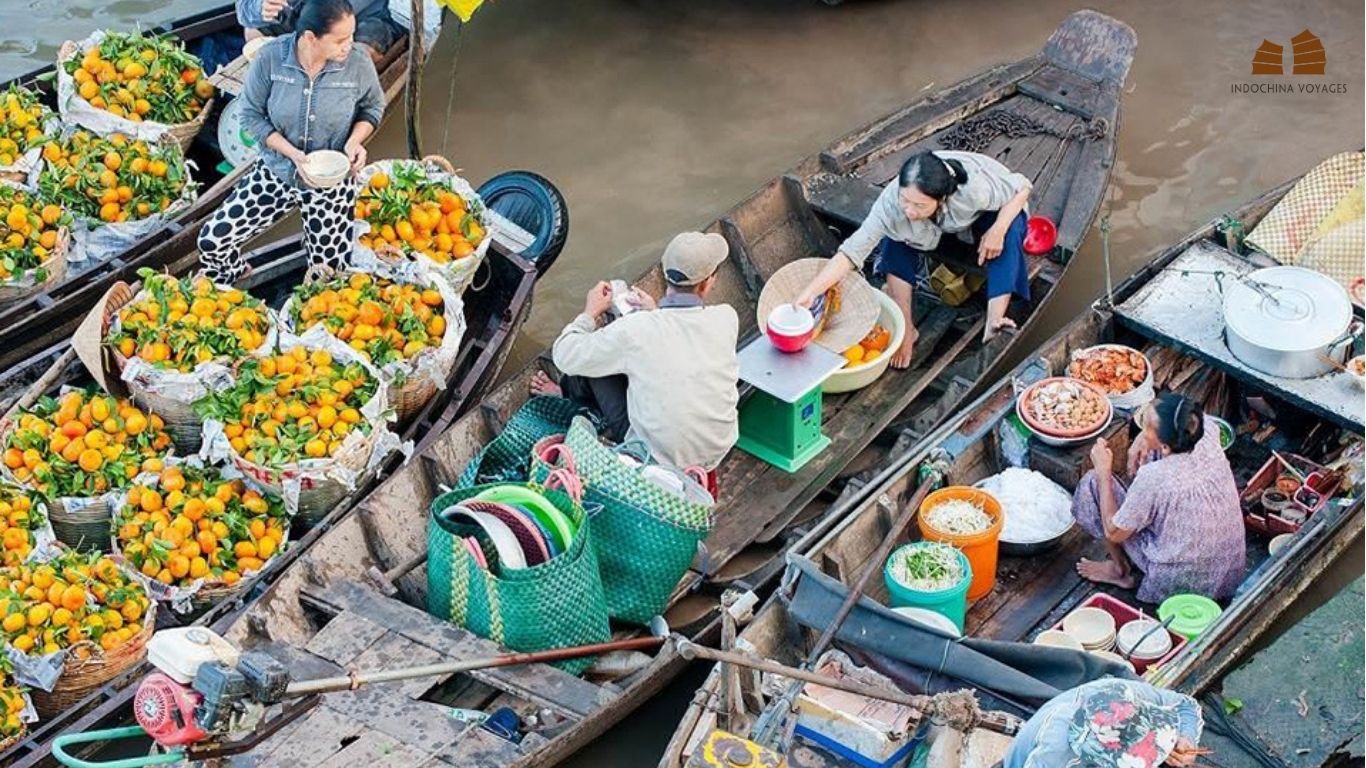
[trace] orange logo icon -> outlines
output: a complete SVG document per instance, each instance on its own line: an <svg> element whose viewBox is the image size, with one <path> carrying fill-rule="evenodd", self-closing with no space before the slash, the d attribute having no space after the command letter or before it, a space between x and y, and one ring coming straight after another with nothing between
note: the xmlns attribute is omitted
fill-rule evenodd
<svg viewBox="0 0 1366 768"><path fill-rule="evenodd" d="M1320 38L1306 29L1291 39L1292 49L1292 75L1325 75L1326 59L1326 52ZM1284 46L1264 39L1254 54L1252 68L1252 75L1285 75L1284 62Z"/></svg>

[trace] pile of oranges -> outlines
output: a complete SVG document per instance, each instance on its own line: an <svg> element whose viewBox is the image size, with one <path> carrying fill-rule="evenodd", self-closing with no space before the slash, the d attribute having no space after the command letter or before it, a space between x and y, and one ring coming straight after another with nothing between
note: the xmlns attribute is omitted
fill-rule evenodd
<svg viewBox="0 0 1366 768"><path fill-rule="evenodd" d="M4 654L0 654L0 744L25 733L25 725L21 716L27 704L23 691L12 677L12 666L9 660Z"/></svg>
<svg viewBox="0 0 1366 768"><path fill-rule="evenodd" d="M0 282L10 282L31 278L39 284L48 278L46 263L59 243L61 229L71 224L71 217L60 206L50 203L42 203L26 190L16 187L0 185Z"/></svg>
<svg viewBox="0 0 1366 768"><path fill-rule="evenodd" d="M17 565L26 559L36 545L35 531L43 527L46 522L31 491L5 483L0 483L0 565L7 566Z"/></svg>
<svg viewBox="0 0 1366 768"><path fill-rule="evenodd" d="M843 352L846 361L845 368L875 361L887 348L891 340L891 332L879 323L859 343L850 347Z"/></svg>
<svg viewBox="0 0 1366 768"><path fill-rule="evenodd" d="M185 51L183 44L174 38L125 33L109 33L95 46L64 62L66 73L72 76L78 94L95 108L134 122L151 121L167 124L177 124L193 120L213 96L215 88L204 76L199 59Z"/></svg>
<svg viewBox="0 0 1366 768"><path fill-rule="evenodd" d="M296 328L304 330L320 322L334 336L347 343L375 365L382 366L394 361L411 359L426 349L440 345L446 329L443 298L438 290L358 273L349 276L303 284L295 289L291 309Z"/></svg>
<svg viewBox="0 0 1366 768"><path fill-rule="evenodd" d="M88 641L105 651L111 651L128 642L141 631L150 603L146 587L121 569L112 558L98 553L84 554L68 550L47 562L0 568L0 636L17 650L36 655L47 655L71 647L78 658L90 655L90 647L83 644Z"/></svg>
<svg viewBox="0 0 1366 768"><path fill-rule="evenodd" d="M116 536L121 553L144 575L167 585L188 586L198 580L232 586L245 575L260 570L282 547L288 522L282 502L247 487L242 480L224 480L216 470L187 466L167 466L153 483L134 485L115 519Z"/></svg>
<svg viewBox="0 0 1366 768"><path fill-rule="evenodd" d="M44 143L47 139L44 129L46 123L53 115L31 90L12 84L0 94L0 166L12 166L29 150Z"/></svg>
<svg viewBox="0 0 1366 768"><path fill-rule="evenodd" d="M3 461L15 479L49 497L89 497L127 487L140 471L155 471L161 468L163 458L171 447L171 438L164 430L163 420L155 414L148 415L130 403L92 390L75 390L56 398L42 397L32 409L22 410L17 414L17 427L5 436Z"/></svg>
<svg viewBox="0 0 1366 768"><path fill-rule="evenodd" d="M79 217L109 223L141 220L166 210L181 197L190 181L180 148L175 143L151 144L115 133L103 138L83 129L44 145L43 156L46 162L39 176L39 190L44 200L59 204Z"/></svg>
<svg viewBox="0 0 1366 768"><path fill-rule="evenodd" d="M108 343L127 359L138 357L160 368L189 372L199 364L215 360L236 359L261 347L270 327L270 317L263 303L243 291L234 289L221 290L207 278L181 279L145 268L140 271L143 286L140 297L119 309L119 330L109 336Z"/></svg>
<svg viewBox="0 0 1366 768"><path fill-rule="evenodd" d="M335 361L329 351L299 346L272 357L250 358L239 365L235 386L209 395L194 406L201 416L224 422L224 431L235 453L253 464L275 467L334 456L352 430L368 434L371 427L359 411L377 392L377 382L362 363Z"/></svg>
<svg viewBox="0 0 1366 768"><path fill-rule="evenodd" d="M375 251L386 245L397 248L407 254L419 254L438 264L449 263L472 255L486 234L475 213L464 199L439 180L429 177L426 170L418 163L394 163L392 176L382 171L375 172L359 195L355 211L356 219L370 223L371 231L360 238L359 244Z"/></svg>

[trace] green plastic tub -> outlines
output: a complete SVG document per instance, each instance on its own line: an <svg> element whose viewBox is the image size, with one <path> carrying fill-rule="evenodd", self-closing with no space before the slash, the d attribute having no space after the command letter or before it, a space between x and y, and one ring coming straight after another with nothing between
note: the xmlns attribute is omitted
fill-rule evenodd
<svg viewBox="0 0 1366 768"><path fill-rule="evenodd" d="M964 576L957 585L941 590L931 592L918 590L904 585L893 577L891 563L933 543L921 541L904 545L893 552L884 565L884 579L890 595L891 608L918 607L936 612L952 621L962 633L964 628L967 606L967 593L972 581L972 571L970 563L961 550L955 550Z"/></svg>

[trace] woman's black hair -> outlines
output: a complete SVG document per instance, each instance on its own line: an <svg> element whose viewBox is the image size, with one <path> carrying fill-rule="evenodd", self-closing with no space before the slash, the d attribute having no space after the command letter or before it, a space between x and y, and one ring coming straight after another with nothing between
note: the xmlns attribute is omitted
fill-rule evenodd
<svg viewBox="0 0 1366 768"><path fill-rule="evenodd" d="M310 31L316 36L321 36L325 34L338 22L347 16L354 16L354 9L348 0L304 0L295 24L295 29L299 32Z"/></svg>
<svg viewBox="0 0 1366 768"><path fill-rule="evenodd" d="M940 202L953 193L968 180L968 174L960 161L953 159L945 159L927 151L912 156L903 163L898 175L899 185L902 189L913 186L926 195Z"/></svg>
<svg viewBox="0 0 1366 768"><path fill-rule="evenodd" d="M1172 453L1186 453L1193 449L1203 436L1204 428L1204 415L1201 406L1191 399L1177 393L1167 393L1158 397L1154 402L1153 408L1157 419L1157 436L1160 441L1171 449Z"/></svg>

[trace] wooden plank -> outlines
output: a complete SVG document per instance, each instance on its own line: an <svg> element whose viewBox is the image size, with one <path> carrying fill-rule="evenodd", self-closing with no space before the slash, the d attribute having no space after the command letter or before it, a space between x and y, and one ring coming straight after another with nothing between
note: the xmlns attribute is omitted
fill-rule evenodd
<svg viewBox="0 0 1366 768"><path fill-rule="evenodd" d="M520 746L499 737L481 728L472 727L449 749L445 750L438 756L441 763L459 768L500 768L513 765L527 754Z"/></svg>
<svg viewBox="0 0 1366 768"><path fill-rule="evenodd" d="M320 764L344 748L343 742L360 735L365 729L361 723L320 705L289 728L276 734L250 753L234 759L232 764L244 766L254 765L260 768L309 768Z"/></svg>
<svg viewBox="0 0 1366 768"><path fill-rule="evenodd" d="M436 704L415 700L385 686L370 686L351 691L325 695L321 706L374 730L382 733L412 748L428 753L439 754L451 747L470 726L451 717L447 708Z"/></svg>
<svg viewBox="0 0 1366 768"><path fill-rule="evenodd" d="M355 658L351 666L360 671L393 669L408 666L421 666L439 663L449 659L445 654L396 634L387 633ZM380 684L385 689L395 691L413 699L419 699L430 689L445 682L452 675L441 675ZM329 623L334 623L352 614L348 612Z"/></svg>
<svg viewBox="0 0 1366 768"><path fill-rule="evenodd" d="M369 647L389 632L387 629L352 611L346 611L330 621L316 634L310 640L304 648L309 652L343 667L348 666Z"/></svg>
<svg viewBox="0 0 1366 768"><path fill-rule="evenodd" d="M300 594L316 605L333 605L336 613L351 610L415 642L437 650L452 659L489 657L507 652L496 644L393 599L389 599L352 581L332 584L327 590L305 590ZM541 663L469 672L471 676L501 690L530 699L574 717L584 717L611 702L615 694L556 668Z"/></svg>
<svg viewBox="0 0 1366 768"><path fill-rule="evenodd" d="M1019 82L1017 88L1022 93L1088 120L1093 117L1102 93L1100 83L1085 77L1074 71L1050 64L1042 68Z"/></svg>
<svg viewBox="0 0 1366 768"><path fill-rule="evenodd" d="M357 739L342 750L319 764L319 768L355 768L363 765L367 768L415 768L421 765L428 764L436 758L432 755L407 747L400 741L375 730L366 729Z"/></svg>

